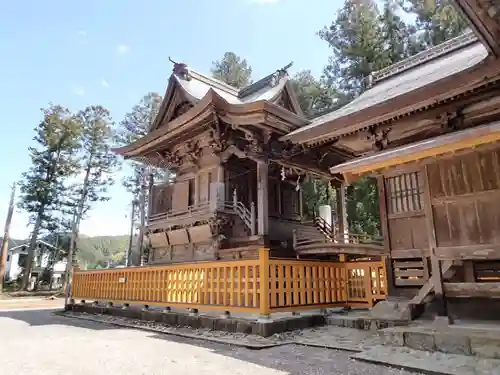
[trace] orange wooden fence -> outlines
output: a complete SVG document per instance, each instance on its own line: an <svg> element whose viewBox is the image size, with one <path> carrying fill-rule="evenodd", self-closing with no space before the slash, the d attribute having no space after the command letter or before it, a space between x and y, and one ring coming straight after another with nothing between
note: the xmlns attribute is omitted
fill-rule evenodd
<svg viewBox="0 0 500 375"><path fill-rule="evenodd" d="M204 262L192 264L182 264L85 271L75 270L71 286L71 299L78 300L108 302L204 309L250 312L264 315L280 311L292 311L325 307L371 307L378 300L385 299L386 287L386 279L384 261L343 263L308 260L300 260L270 259L268 249L260 249L258 259L246 260Z"/></svg>

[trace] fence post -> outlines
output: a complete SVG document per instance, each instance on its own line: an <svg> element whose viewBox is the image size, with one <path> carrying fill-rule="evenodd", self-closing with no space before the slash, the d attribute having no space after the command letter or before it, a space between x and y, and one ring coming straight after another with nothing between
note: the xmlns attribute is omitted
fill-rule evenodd
<svg viewBox="0 0 500 375"><path fill-rule="evenodd" d="M366 299L370 307L373 307L373 294L372 290L373 286L372 281L372 268L369 263L368 265L363 266L365 274L365 287Z"/></svg>
<svg viewBox="0 0 500 375"><path fill-rule="evenodd" d="M266 318L270 315L269 296L270 289L269 288L270 284L269 269L269 249L265 248L260 248L259 251L260 284L259 286L260 300L260 314L262 318Z"/></svg>

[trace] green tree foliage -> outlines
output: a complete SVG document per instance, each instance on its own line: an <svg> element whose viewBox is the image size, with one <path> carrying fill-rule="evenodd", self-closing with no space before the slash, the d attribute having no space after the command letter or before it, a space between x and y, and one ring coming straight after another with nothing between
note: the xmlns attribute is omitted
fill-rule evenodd
<svg viewBox="0 0 500 375"><path fill-rule="evenodd" d="M143 97L138 104L134 106L121 122L116 138L117 142L122 145L127 145L148 134L152 126L160 108L162 101L161 95L151 92ZM148 181L151 177L157 180L164 180L169 178L169 171L142 164L138 162L132 161L131 164L132 169L130 174L122 181L123 185L131 195L134 211L131 220L134 222L141 219L141 226L145 225L142 221L145 217L148 209L149 194ZM143 200L143 204L139 204L142 196Z"/></svg>
<svg viewBox="0 0 500 375"><path fill-rule="evenodd" d="M138 104L133 107L131 111L127 113L121 122L116 137L117 143L121 145L127 145L146 135L151 127L158 113L162 100L161 96L155 92L150 92L143 97ZM155 179L163 179L168 172L157 168L150 168L139 162L130 161L131 173L122 180L123 185L132 196L133 201L138 202L141 193L147 184L147 178L152 172ZM135 213L136 219L140 212L137 210Z"/></svg>
<svg viewBox="0 0 500 375"><path fill-rule="evenodd" d="M251 83L251 79L252 69L245 59L242 59L233 52L226 52L221 60L213 62L211 72L213 77L226 83L236 88L241 88L246 86Z"/></svg>
<svg viewBox="0 0 500 375"><path fill-rule="evenodd" d="M65 201L64 199L67 194L66 180L76 173L78 166L77 153L79 146L80 127L78 123L67 109L60 106L52 105L43 110L43 119L35 129L35 146L29 148L32 165L28 171L24 173L22 179L19 184L21 193L19 206L30 214L30 222L33 227L26 265L22 287L26 290L29 280L29 270L31 270L37 238L42 230L51 231L55 230L59 221L57 215Z"/></svg>
<svg viewBox="0 0 500 375"><path fill-rule="evenodd" d="M350 98L354 98L364 91L369 85L368 78L371 73L388 65L388 61L384 57L384 40L382 36L382 28L379 21L379 13L374 2L367 0L358 1L352 0L347 0L330 26L324 28L318 33L321 39L327 42L333 53L325 69L324 74L328 84L342 92Z"/></svg>
<svg viewBox="0 0 500 375"><path fill-rule="evenodd" d="M401 0L400 3L404 10L416 18L416 26L417 34L416 41L421 51L437 45L445 41L461 34L467 27L467 23L456 10L453 5L451 0Z"/></svg>
<svg viewBox="0 0 500 375"><path fill-rule="evenodd" d="M303 70L294 75L291 81L299 103L306 117L312 117L327 110L334 108L337 102L337 93L333 88L328 86L321 80L316 79L312 74L310 70Z"/></svg>
<svg viewBox="0 0 500 375"><path fill-rule="evenodd" d="M113 138L113 124L109 111L101 106L90 106L77 113L76 118L81 128L79 156L79 167L82 174L82 180L77 182L73 187L73 195L74 201L72 202L76 209L75 213L78 225L95 202L100 202L109 200L108 189L114 182L112 175L117 165L117 159L115 154L111 150L111 142Z"/></svg>
<svg viewBox="0 0 500 375"><path fill-rule="evenodd" d="M72 196L68 203L71 220L71 239L69 249L69 256L72 261L81 221L95 203L109 200L108 189L114 182L112 177L117 161L115 154L111 152L110 144L113 137L112 121L109 111L101 106L90 106L77 113L76 120L81 128L79 156L79 167L83 178L72 186Z"/></svg>

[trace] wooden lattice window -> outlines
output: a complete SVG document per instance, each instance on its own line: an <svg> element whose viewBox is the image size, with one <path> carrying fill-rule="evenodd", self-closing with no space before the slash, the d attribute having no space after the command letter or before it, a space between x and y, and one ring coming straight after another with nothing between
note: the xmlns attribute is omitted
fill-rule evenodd
<svg viewBox="0 0 500 375"><path fill-rule="evenodd" d="M417 171L386 178L386 182L388 201L388 210L390 214L418 211L423 210L423 192L422 181L420 172Z"/></svg>

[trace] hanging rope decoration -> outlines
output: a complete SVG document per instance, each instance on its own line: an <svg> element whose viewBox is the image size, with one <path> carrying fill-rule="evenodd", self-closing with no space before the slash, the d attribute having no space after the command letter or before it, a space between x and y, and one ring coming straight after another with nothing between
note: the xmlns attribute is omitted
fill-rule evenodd
<svg viewBox="0 0 500 375"><path fill-rule="evenodd" d="M297 192L300 191L300 176L297 177L296 185L295 189Z"/></svg>
<svg viewBox="0 0 500 375"><path fill-rule="evenodd" d="M282 165L281 170L281 179L283 182L286 178L286 175L284 167Z"/></svg>

